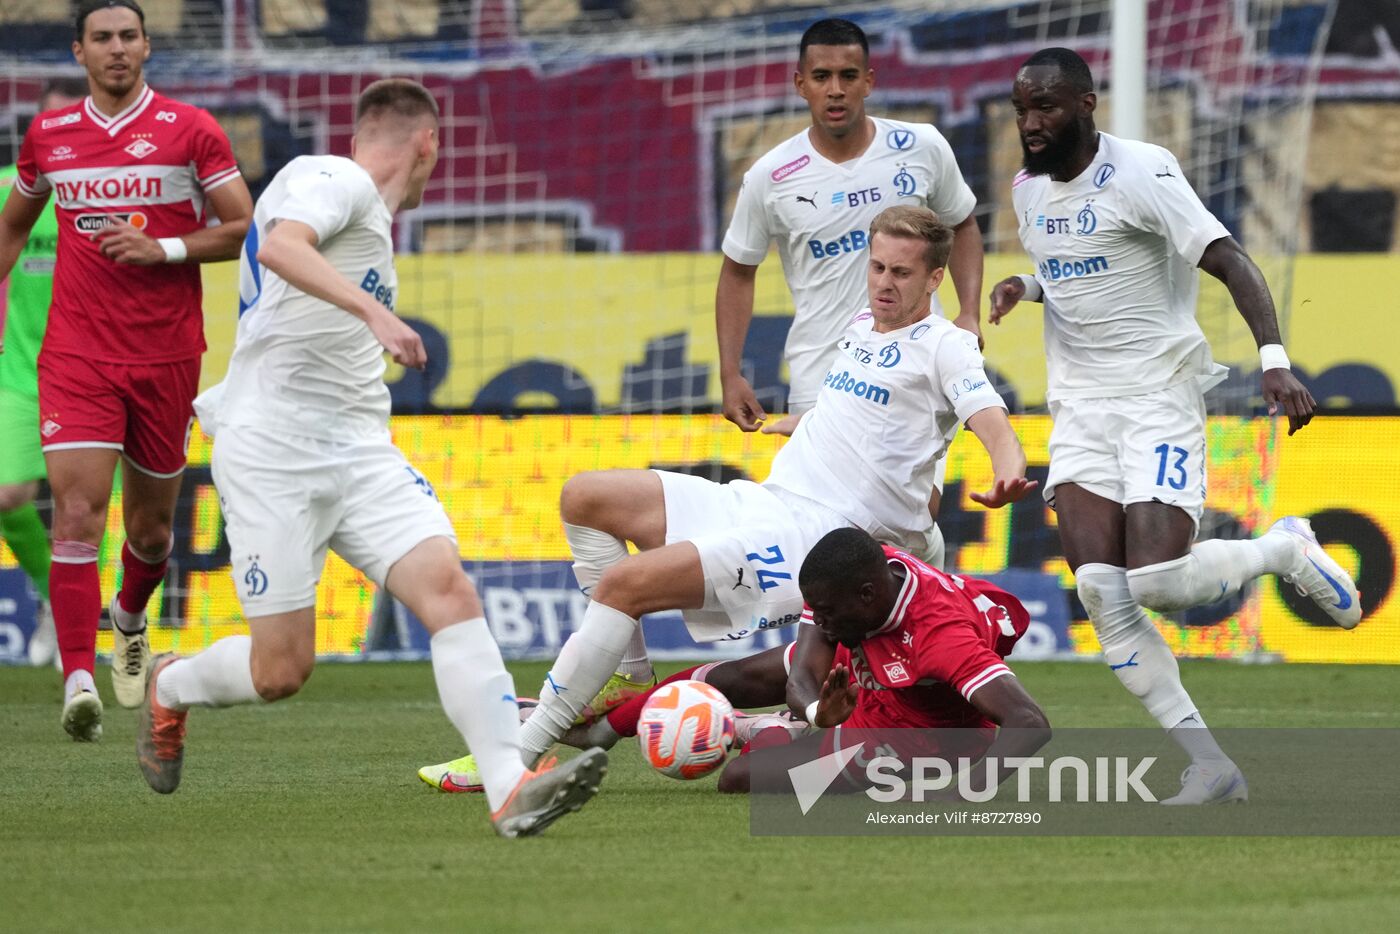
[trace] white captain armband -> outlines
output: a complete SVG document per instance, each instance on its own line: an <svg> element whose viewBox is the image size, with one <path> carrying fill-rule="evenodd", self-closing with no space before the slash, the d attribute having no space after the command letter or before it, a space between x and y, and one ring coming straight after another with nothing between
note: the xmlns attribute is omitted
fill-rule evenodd
<svg viewBox="0 0 1400 934"><path fill-rule="evenodd" d="M1261 371L1278 368L1285 369L1291 369L1290 361L1282 344L1267 344L1259 347L1259 352L1261 363Z"/></svg>
<svg viewBox="0 0 1400 934"><path fill-rule="evenodd" d="M1016 277L1022 281L1025 290L1022 299L1029 301L1041 301L1043 298L1043 290L1039 282L1034 276L1022 274Z"/></svg>

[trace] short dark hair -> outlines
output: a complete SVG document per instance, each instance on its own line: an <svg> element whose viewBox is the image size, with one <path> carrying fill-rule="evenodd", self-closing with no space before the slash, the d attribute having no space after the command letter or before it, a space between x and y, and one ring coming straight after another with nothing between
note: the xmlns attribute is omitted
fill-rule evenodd
<svg viewBox="0 0 1400 934"><path fill-rule="evenodd" d="M356 128L365 118L391 115L409 119L430 115L436 123L439 118L438 104L430 92L418 82L401 78L391 78L377 81L368 86L361 94L357 103L355 120Z"/></svg>
<svg viewBox="0 0 1400 934"><path fill-rule="evenodd" d="M843 581L856 585L875 578L885 568L887 561L880 543L861 529L847 527L833 530L821 538L808 553L799 570L799 589L805 589L814 583L832 583Z"/></svg>
<svg viewBox="0 0 1400 934"><path fill-rule="evenodd" d="M1022 69L1035 66L1057 66L1066 80L1075 91L1082 94L1094 93L1094 84L1092 74L1085 60L1073 50L1061 47L1051 47L1037 51L1021 65Z"/></svg>
<svg viewBox="0 0 1400 934"><path fill-rule="evenodd" d="M89 86L86 79L75 77L58 77L49 79L43 86L39 98L40 102L51 95L58 95L69 98L81 99L87 96L89 92Z"/></svg>
<svg viewBox="0 0 1400 934"><path fill-rule="evenodd" d="M946 267L954 241L954 231L940 221L935 212L920 205L896 205L885 209L873 219L870 229L871 241L878 232L890 236L921 240L925 243L924 259L929 271Z"/></svg>
<svg viewBox="0 0 1400 934"><path fill-rule="evenodd" d="M803 61L808 47L812 45L833 46L859 45L868 61L869 54L869 43L865 33L860 26L849 20L837 18L825 18L813 23L802 35L799 47L799 62Z"/></svg>
<svg viewBox="0 0 1400 934"><path fill-rule="evenodd" d="M81 0L77 7L75 18L75 37L80 43L84 37L86 19L90 14L99 10L110 8L126 8L136 13L140 21L143 34L145 30L145 18L144 11L136 0Z"/></svg>

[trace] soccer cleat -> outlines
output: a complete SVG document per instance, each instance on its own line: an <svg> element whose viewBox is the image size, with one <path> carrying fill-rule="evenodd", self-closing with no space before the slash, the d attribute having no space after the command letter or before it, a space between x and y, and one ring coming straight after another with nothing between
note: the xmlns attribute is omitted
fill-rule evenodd
<svg viewBox="0 0 1400 934"><path fill-rule="evenodd" d="M476 766L474 756L469 754L452 761L436 765L425 766L419 769L417 774L421 781L442 792L455 793L481 793L484 789L479 772Z"/></svg>
<svg viewBox="0 0 1400 934"><path fill-rule="evenodd" d="M34 667L44 667L54 662L57 658L57 642L56 631L50 606L47 600L41 600L36 611L35 629L28 643L27 651L29 664Z"/></svg>
<svg viewBox="0 0 1400 934"><path fill-rule="evenodd" d="M536 835L561 817L578 810L596 793L607 770L608 754L599 747L587 750L560 767L552 759L534 771L527 771L506 801L491 817L496 832L503 837L511 838Z"/></svg>
<svg viewBox="0 0 1400 934"><path fill-rule="evenodd" d="M121 706L132 709L142 705L151 658L144 610L142 614L143 626L138 633L131 635L125 634L115 622L117 617L114 598L114 606L108 610L112 620L113 649L112 654L112 684L114 695Z"/></svg>
<svg viewBox="0 0 1400 934"><path fill-rule="evenodd" d="M102 723L103 706L95 691L80 690L67 698L64 704L61 719L61 723L65 731L77 742L96 742L101 738L103 730Z"/></svg>
<svg viewBox="0 0 1400 934"><path fill-rule="evenodd" d="M157 697L156 684L160 672L177 658L174 654L163 654L155 659L150 666L145 688L144 702L140 710L136 741L138 764L149 786L158 793L169 794L177 789L181 779L187 711L173 710L160 704Z"/></svg>
<svg viewBox="0 0 1400 934"><path fill-rule="evenodd" d="M1352 629L1361 621L1362 611L1359 592L1350 575L1320 546L1308 520L1292 515L1276 521L1269 531L1291 536L1298 551L1293 568L1282 576L1284 580L1293 584L1299 593L1310 598L1339 626L1348 630Z"/></svg>
<svg viewBox="0 0 1400 934"><path fill-rule="evenodd" d="M620 673L614 673L588 705L586 705L574 722L577 725L590 724L630 699L654 689L659 683L654 671L648 680L636 681Z"/></svg>
<svg viewBox="0 0 1400 934"><path fill-rule="evenodd" d="M426 766L419 769L417 774L421 781L440 791L451 793L481 793L484 789L473 755L469 754L445 763ZM518 697L517 700L522 724L538 704L538 698Z"/></svg>
<svg viewBox="0 0 1400 934"><path fill-rule="evenodd" d="M1174 806L1213 804L1234 802L1241 803L1248 801L1248 788L1243 773L1231 762L1227 762L1226 767L1219 770L1207 770L1194 763L1187 767L1181 776L1182 788L1177 795L1160 801L1161 805Z"/></svg>

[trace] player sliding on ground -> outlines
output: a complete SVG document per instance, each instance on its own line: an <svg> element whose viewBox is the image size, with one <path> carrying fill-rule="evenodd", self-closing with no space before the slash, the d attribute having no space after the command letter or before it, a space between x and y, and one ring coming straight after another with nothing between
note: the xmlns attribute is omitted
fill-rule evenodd
<svg viewBox="0 0 1400 934"><path fill-rule="evenodd" d="M1049 406L1053 421L1045 498L1056 510L1064 553L1110 668L1193 759L1174 804L1244 799L1245 778L1215 742L1181 683L1176 659L1142 607L1168 613L1224 599L1264 573L1280 575L1312 599L1342 628L1354 628L1362 617L1359 595L1351 577L1321 548L1306 520L1287 516L1256 540L1193 542L1204 506L1206 483L1206 390L1224 378L1195 319L1199 267L1224 283L1260 347L1263 399L1288 415L1290 435L1311 421L1315 401L1289 369L1268 287L1256 265L1196 196L1170 151L1096 131L1095 97L1090 69L1075 52L1052 48L1033 54L1014 78L1012 100L1024 153L1024 169L1012 185L1022 244L1037 266L1037 274L1007 278L993 288L990 320L995 325L1022 300L1044 301Z"/></svg>
<svg viewBox="0 0 1400 934"><path fill-rule="evenodd" d="M809 726L869 730L908 729L968 731L943 735L966 744L957 753L975 759L986 753L999 727L1017 728L997 756L1031 755L1048 737L1046 718L1004 661L1029 625L1029 614L1014 596L987 582L944 573L891 546L881 546L860 529L835 529L813 545L798 575L806 605L797 642L745 658L688 668L663 681L700 680L720 690L732 703L755 707L788 704L789 712L738 717L734 744L755 749L785 744L802 736ZM658 687L623 704L592 724L574 727L560 739L566 744L610 747L624 737L634 736L643 710ZM749 792L752 761L743 753L720 774L719 791Z"/></svg>
<svg viewBox="0 0 1400 934"><path fill-rule="evenodd" d="M798 622L803 605L795 576L812 544L834 528L857 527L885 541L923 546L932 524L928 506L935 465L964 421L992 456L993 488L972 498L993 509L1020 498L1036 485L1024 477L1026 459L1001 400L985 375L975 336L930 313L931 298L943 277L954 234L925 207L901 206L884 210L871 225L868 276L869 309L855 316L837 350L816 404L775 459L766 482L735 481L722 485L696 477L662 471L618 470L580 474L568 480L561 495L561 513L579 585L592 599L577 632L568 639L542 688L539 705L521 730L526 764L532 763L565 734L616 667L643 614L680 609L696 641L731 639ZM474 787L471 761L458 760L420 773L433 783ZM629 557L628 540L641 550Z"/></svg>
<svg viewBox="0 0 1400 934"><path fill-rule="evenodd" d="M217 707L283 699L299 691L315 664L315 590L329 547L408 606L430 631L433 667L442 706L477 758L496 830L506 837L534 834L593 795L606 769L606 752L592 749L559 768L532 771L523 764L513 683L485 621L477 593L461 566L452 525L428 482L390 441L384 350L403 366L422 367L427 360L421 339L392 311L397 288L390 223L398 209L417 207L438 156L438 107L424 87L403 79L372 83L358 100L352 157L299 157L278 173L258 202L241 264L239 329L226 380L196 400L202 424L215 438L212 466L226 521L233 575L251 634L226 638L187 660L165 655L153 662L136 741L141 770L153 790L170 794L180 784L187 710L193 706Z"/></svg>

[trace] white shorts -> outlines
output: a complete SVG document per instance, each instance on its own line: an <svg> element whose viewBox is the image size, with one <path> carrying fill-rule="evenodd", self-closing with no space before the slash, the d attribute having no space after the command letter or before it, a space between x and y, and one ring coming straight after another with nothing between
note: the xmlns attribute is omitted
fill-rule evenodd
<svg viewBox="0 0 1400 934"><path fill-rule="evenodd" d="M667 523L666 545L689 540L699 551L706 584L703 609L682 611L689 633L698 643L745 638L759 631L794 624L800 620L803 602L798 585L798 572L810 548L829 531L850 525L843 517L819 504L742 479L720 484L696 476L657 470L663 485Z"/></svg>
<svg viewBox="0 0 1400 934"><path fill-rule="evenodd" d="M439 535L455 541L455 533L431 485L387 438L334 441L271 433L258 428L222 426L214 443L212 471L225 518L233 580L246 618L261 617L316 605L316 590L329 548L382 587L392 566L421 542Z"/></svg>
<svg viewBox="0 0 1400 934"><path fill-rule="evenodd" d="M1049 442L1049 470L1044 496L1053 509L1055 488L1061 483L1074 483L1101 497L1126 505L1141 502L1159 502L1182 508L1198 523L1204 508L1207 477L1204 397L1197 381L1190 380L1157 392L1116 398L1066 399L1050 403L1053 426Z"/></svg>

